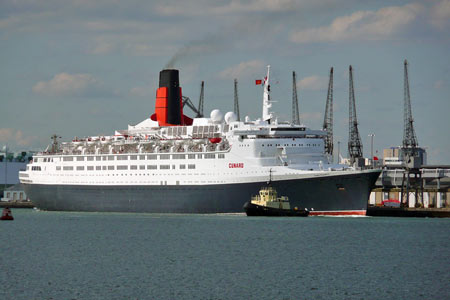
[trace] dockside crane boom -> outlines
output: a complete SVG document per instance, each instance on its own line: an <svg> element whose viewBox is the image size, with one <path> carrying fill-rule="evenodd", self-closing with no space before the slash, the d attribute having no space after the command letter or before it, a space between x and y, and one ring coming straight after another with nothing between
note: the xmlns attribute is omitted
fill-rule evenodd
<svg viewBox="0 0 450 300"><path fill-rule="evenodd" d="M237 117L237 121L240 121L239 102L238 99L238 83L237 79L234 79L234 113L235 113Z"/></svg>
<svg viewBox="0 0 450 300"><path fill-rule="evenodd" d="M353 79L353 70L350 64L349 71L349 133L348 150L350 159L350 163L353 164L357 159L362 158L362 145L360 135L358 129L358 124L356 114L356 110L354 90Z"/></svg>
<svg viewBox="0 0 450 300"><path fill-rule="evenodd" d="M404 122L403 145L403 150L405 157L405 161L408 162L410 158L416 156L417 152L418 143L413 124L414 120L413 121L412 115L410 95L409 85L408 70L408 63L406 59L404 61Z"/></svg>
<svg viewBox="0 0 450 300"><path fill-rule="evenodd" d="M323 130L327 132L325 139L325 153L329 154L332 159L333 155L333 66L330 70L328 89L327 95L326 106L325 110L323 126Z"/></svg>
<svg viewBox="0 0 450 300"><path fill-rule="evenodd" d="M293 72L293 83L292 102L292 123L296 125L300 125L300 119L299 110L297 93L296 82L296 74L294 70Z"/></svg>

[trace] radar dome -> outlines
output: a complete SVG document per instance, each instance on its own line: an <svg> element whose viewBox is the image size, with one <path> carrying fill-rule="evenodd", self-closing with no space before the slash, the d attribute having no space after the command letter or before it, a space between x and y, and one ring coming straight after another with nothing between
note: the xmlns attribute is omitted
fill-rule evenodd
<svg viewBox="0 0 450 300"><path fill-rule="evenodd" d="M222 112L219 111L221 110L216 109L212 111L211 112L210 117L213 122L218 123L222 121L223 120L223 116Z"/></svg>
<svg viewBox="0 0 450 300"><path fill-rule="evenodd" d="M224 118L226 123L229 124L229 123L237 121L237 117L235 113L230 111L226 113Z"/></svg>

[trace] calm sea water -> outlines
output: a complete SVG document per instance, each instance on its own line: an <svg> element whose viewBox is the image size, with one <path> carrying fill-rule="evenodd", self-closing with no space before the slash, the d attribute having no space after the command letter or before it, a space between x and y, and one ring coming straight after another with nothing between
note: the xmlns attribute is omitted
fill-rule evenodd
<svg viewBox="0 0 450 300"><path fill-rule="evenodd" d="M450 299L450 219L352 218L320 217L298 218L250 218L243 215L179 215L45 212L23 209L14 209L15 220L11 222L0 222L0 299Z"/></svg>

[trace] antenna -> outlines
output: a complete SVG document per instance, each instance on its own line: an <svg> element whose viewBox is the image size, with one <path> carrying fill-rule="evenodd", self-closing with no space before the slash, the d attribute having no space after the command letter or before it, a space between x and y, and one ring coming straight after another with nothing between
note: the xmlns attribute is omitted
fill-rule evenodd
<svg viewBox="0 0 450 300"><path fill-rule="evenodd" d="M331 67L330 72L329 78L329 82L327 96L325 113L324 115L323 130L327 132L325 139L325 153L326 153L333 157L333 67Z"/></svg>
<svg viewBox="0 0 450 300"><path fill-rule="evenodd" d="M361 140L358 129L358 124L356 114L356 109L354 92L353 81L353 74L352 67L350 64L349 71L349 135L348 148L350 159L352 165L357 159L362 157L362 145Z"/></svg>
<svg viewBox="0 0 450 300"><path fill-rule="evenodd" d="M240 121L239 102L238 99L238 83L237 79L234 79L234 113L235 113L237 117L237 121Z"/></svg>
<svg viewBox="0 0 450 300"><path fill-rule="evenodd" d="M296 81L296 74L294 70L293 72L293 84L292 103L292 123L296 125L300 125L300 121L299 110L297 94Z"/></svg>

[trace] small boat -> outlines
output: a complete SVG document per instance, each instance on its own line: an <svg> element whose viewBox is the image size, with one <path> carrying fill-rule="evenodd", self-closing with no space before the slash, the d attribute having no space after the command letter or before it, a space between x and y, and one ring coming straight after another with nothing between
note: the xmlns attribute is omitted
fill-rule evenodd
<svg viewBox="0 0 450 300"><path fill-rule="evenodd" d="M14 220L14 218L13 218L11 210L7 207L3 209L1 218L0 219L1 220Z"/></svg>
<svg viewBox="0 0 450 300"><path fill-rule="evenodd" d="M291 216L306 217L309 215L309 211L305 209L301 209L297 207L291 208L289 200L286 196L277 197L277 192L275 188L271 186L269 181L268 185L260 189L259 195L252 197L251 201L245 203L243 208L248 216Z"/></svg>

